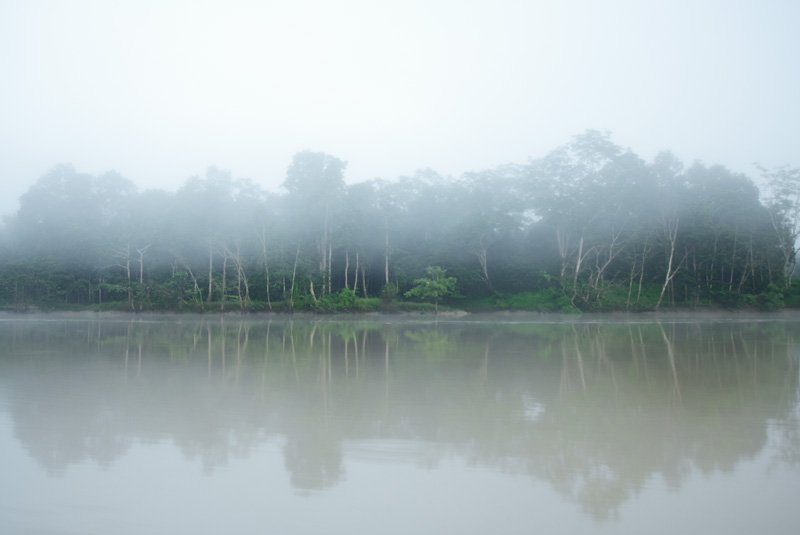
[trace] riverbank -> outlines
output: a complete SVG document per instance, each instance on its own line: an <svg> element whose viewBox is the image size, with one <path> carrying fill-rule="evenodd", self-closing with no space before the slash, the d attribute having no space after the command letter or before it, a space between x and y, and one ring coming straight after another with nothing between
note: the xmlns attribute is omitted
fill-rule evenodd
<svg viewBox="0 0 800 535"><path fill-rule="evenodd" d="M380 297L360 297L351 289L321 296L301 295L293 299L265 301L228 295L224 300L204 301L193 297L170 302L159 301L151 291L131 296L127 299L105 300L101 303L85 304L67 303L51 300L39 300L0 305L0 310L22 313L29 312L111 312L134 313L160 312L164 313L225 314L348 315L382 314L387 315L437 315L442 316L468 314L554 314L577 315L590 313L609 314L619 313L630 314L652 313L660 311L763 312L800 309L800 283L795 280L789 288L770 285L767 291L758 295L730 292L722 292L706 299L662 300L657 285L644 286L641 292L617 285L609 285L603 294L592 297L577 294L570 297L563 290L551 287L538 290L514 293L496 292L479 297L470 298L458 295L432 302L405 299L396 292L381 292Z"/></svg>
<svg viewBox="0 0 800 535"><path fill-rule="evenodd" d="M365 312L348 311L326 312L300 311L291 312L274 310L208 310L204 311L184 310L128 310L121 308L95 309L87 307L52 308L42 309L35 307L29 307L23 310L0 308L0 316L15 317L25 316L80 317L106 316L111 317L157 317L180 316L231 317L267 317L304 319L341 318L434 318L441 320L472 318L490 318L515 320L538 317L545 318L626 318L635 317L642 318L662 316L711 317L727 316L782 317L797 317L800 313L800 309L787 307L770 310L764 310L753 307L738 308L704 307L664 307L658 310L615 310L567 313L529 310L478 310L440 309L438 313L427 310L410 311L392 310L381 310Z"/></svg>

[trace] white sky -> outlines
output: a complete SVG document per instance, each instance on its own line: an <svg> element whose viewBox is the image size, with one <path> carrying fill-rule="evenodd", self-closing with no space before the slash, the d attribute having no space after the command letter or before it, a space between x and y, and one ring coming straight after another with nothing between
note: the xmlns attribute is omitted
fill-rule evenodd
<svg viewBox="0 0 800 535"><path fill-rule="evenodd" d="M0 215L15 212L19 195L57 163L71 163L80 171L97 174L114 169L144 188L174 189L212 164L276 190L294 153L306 149L326 152L349 162L347 180L352 183L378 177L393 179L425 167L453 175L542 156L588 128L612 131L614 141L649 160L661 149L670 149L688 165L697 158L756 176L750 162L799 165L797 128L800 123L800 1L794 0L615 0L359 1L311 0L251 1L74 1L0 0Z"/></svg>

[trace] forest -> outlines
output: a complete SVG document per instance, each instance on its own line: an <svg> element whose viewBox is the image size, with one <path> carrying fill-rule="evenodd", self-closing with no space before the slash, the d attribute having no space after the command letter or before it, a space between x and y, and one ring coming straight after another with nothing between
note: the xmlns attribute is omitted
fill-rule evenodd
<svg viewBox="0 0 800 535"><path fill-rule="evenodd" d="M761 190L750 177L698 162L685 166L673 153L661 152L650 162L615 144L609 134L589 129L541 158L447 178L428 168L395 180L374 179L350 184L345 183L346 162L322 152L298 152L290 162L280 192L269 192L254 182L213 167L202 176L189 177L177 191L143 190L113 171L95 177L63 164L44 174L19 200L19 211L5 218L0 234L0 307L7 310L97 310L223 312L354 312L399 311L438 312L443 308L472 311L521 310L563 313L618 310L645 311L679 307L774 309L800 305L800 290L792 285L800 220L800 169L791 167L761 168Z"/></svg>

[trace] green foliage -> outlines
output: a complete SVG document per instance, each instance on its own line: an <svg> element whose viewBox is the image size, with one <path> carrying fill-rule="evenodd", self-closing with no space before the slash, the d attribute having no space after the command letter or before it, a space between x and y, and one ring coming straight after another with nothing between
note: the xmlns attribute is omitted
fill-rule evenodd
<svg viewBox="0 0 800 535"><path fill-rule="evenodd" d="M800 280L795 279L791 281L791 285L789 289L784 292L784 302L786 307L793 308L800 308Z"/></svg>
<svg viewBox="0 0 800 535"><path fill-rule="evenodd" d="M645 310L649 311L654 309L659 298L660 290L659 286L654 284L647 284L640 288L638 284L634 283L630 288L631 292L631 297L629 301L626 299L626 310L639 311Z"/></svg>
<svg viewBox="0 0 800 535"><path fill-rule="evenodd" d="M433 300L437 311L439 299L456 294L455 293L457 281L455 277L447 277L444 269L438 266L428 266L426 270L427 277L414 280L414 287L405 293L405 297L416 297L425 300Z"/></svg>
<svg viewBox="0 0 800 535"><path fill-rule="evenodd" d="M346 288L342 288L339 293L331 295L329 294L320 298L312 304L311 309L316 312L352 312L355 308L356 297L354 291Z"/></svg>
<svg viewBox="0 0 800 535"><path fill-rule="evenodd" d="M581 312L572 304L570 300L561 290L554 288L549 288L535 292L525 292L517 294L505 295L501 295L496 298L494 304L495 308L503 310L536 311L538 312L573 313Z"/></svg>
<svg viewBox="0 0 800 535"><path fill-rule="evenodd" d="M296 299L295 304L296 310L313 312L318 313L365 313L377 311L381 309L382 303L380 299L376 298L363 298L357 297L354 290L343 288L336 294L322 296L315 301L309 296L303 296ZM280 302L276 305L280 310Z"/></svg>
<svg viewBox="0 0 800 535"><path fill-rule="evenodd" d="M382 287L380 295L380 299L384 308L390 308L393 304L399 295L399 287L397 283L390 283Z"/></svg>
<svg viewBox="0 0 800 535"><path fill-rule="evenodd" d="M351 311L355 306L356 298L355 291L347 288L342 288L339 293L334 295L334 304L338 309Z"/></svg>
<svg viewBox="0 0 800 535"><path fill-rule="evenodd" d="M593 299L582 309L585 311L649 311L654 310L660 293L660 288L655 285L645 285L639 293L638 284L628 285L617 283L610 283L604 287L602 294L598 295L593 295Z"/></svg>
<svg viewBox="0 0 800 535"><path fill-rule="evenodd" d="M360 313L376 312L380 310L382 303L379 298L356 298L354 305L354 311Z"/></svg>
<svg viewBox="0 0 800 535"><path fill-rule="evenodd" d="M155 308L169 310L182 310L188 304L196 300L197 296L190 279L188 275L185 271L178 271L172 275L162 283L155 287L154 295L151 301ZM136 293L139 300L146 299L148 292L146 289L139 288Z"/></svg>
<svg viewBox="0 0 800 535"><path fill-rule="evenodd" d="M784 291L775 284L769 284L766 291L755 298L755 302L760 309L769 311L776 310L785 306L784 299Z"/></svg>

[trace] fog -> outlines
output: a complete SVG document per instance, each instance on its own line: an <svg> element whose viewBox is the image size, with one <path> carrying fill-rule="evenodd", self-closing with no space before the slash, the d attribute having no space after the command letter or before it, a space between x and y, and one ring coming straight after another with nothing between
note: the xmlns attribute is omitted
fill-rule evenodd
<svg viewBox="0 0 800 535"><path fill-rule="evenodd" d="M384 3L364 2L70 2L9 0L0 4L0 126L0 215L16 212L20 195L58 164L71 163L78 171L98 176L112 169L142 188L176 189L212 164L277 191L295 154L304 150L322 151L348 162L345 180L351 184L379 177L390 180L426 167L452 177L540 157L588 128L613 131L614 141L650 161L661 149L670 149L685 163L701 160L754 176L753 160L770 167L795 162L800 78L793 56L800 43L794 24L800 16L800 4L786 1L664 2L469 2L461 1Z"/></svg>

